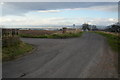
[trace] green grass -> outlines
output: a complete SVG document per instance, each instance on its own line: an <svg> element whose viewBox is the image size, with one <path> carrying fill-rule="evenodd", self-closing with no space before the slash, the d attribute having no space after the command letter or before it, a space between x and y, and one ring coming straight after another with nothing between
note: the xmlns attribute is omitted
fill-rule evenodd
<svg viewBox="0 0 120 80"><path fill-rule="evenodd" d="M83 32L79 32L77 33L70 33L58 34L45 35L36 35L24 34L20 34L21 37L32 38L68 38L77 37L81 36Z"/></svg>
<svg viewBox="0 0 120 80"><path fill-rule="evenodd" d="M28 52L32 50L33 48L33 46L32 45L21 42L19 45L7 47L3 47L2 50L2 60L5 61L13 60L14 59L21 55L23 55L23 54Z"/></svg>
<svg viewBox="0 0 120 80"><path fill-rule="evenodd" d="M95 32L102 35L107 38L107 40L112 49L117 52L120 53L120 36L115 35L111 34L109 34L101 32Z"/></svg>
<svg viewBox="0 0 120 80"><path fill-rule="evenodd" d="M120 74L120 36L115 35L111 34L109 34L101 32L95 32L102 35L107 38L107 40L109 44L113 50L113 51L117 52L118 58L118 64L116 64L118 68L118 74Z"/></svg>

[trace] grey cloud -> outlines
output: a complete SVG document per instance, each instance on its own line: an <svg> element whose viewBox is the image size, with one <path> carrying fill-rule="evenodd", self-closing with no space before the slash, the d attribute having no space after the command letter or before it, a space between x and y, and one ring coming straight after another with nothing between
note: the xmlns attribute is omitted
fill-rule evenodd
<svg viewBox="0 0 120 80"><path fill-rule="evenodd" d="M28 12L38 10L50 10L63 9L67 9L82 8L86 8L100 6L106 6L106 7L111 5L112 6L117 5L117 2L7 2L3 5L2 9L3 9L2 13L4 16L7 15L23 15Z"/></svg>

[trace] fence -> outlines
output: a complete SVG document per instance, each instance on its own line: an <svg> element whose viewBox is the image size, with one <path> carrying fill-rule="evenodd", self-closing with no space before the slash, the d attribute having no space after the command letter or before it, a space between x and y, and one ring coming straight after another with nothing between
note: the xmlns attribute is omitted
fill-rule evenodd
<svg viewBox="0 0 120 80"><path fill-rule="evenodd" d="M19 31L18 29L2 29L2 35L3 37L14 36L18 35Z"/></svg>

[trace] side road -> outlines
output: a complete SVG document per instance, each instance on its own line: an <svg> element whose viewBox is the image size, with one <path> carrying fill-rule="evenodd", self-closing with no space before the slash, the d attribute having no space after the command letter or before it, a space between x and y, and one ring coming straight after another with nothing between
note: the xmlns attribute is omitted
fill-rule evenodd
<svg viewBox="0 0 120 80"><path fill-rule="evenodd" d="M30 38L22 38L23 41L27 43L37 46L37 50L28 55L15 60L9 62L3 63L3 77L6 78L16 78L20 77L27 78L113 78L117 77L117 71L114 64L115 61L113 53L107 44L106 40L103 36L93 33L86 32L88 33L84 33L81 37L77 38L63 39L48 39Z"/></svg>

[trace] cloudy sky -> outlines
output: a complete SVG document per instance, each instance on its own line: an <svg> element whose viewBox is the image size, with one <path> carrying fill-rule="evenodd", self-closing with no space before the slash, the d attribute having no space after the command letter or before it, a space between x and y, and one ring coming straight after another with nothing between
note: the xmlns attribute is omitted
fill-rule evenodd
<svg viewBox="0 0 120 80"><path fill-rule="evenodd" d="M87 23L95 25L104 25L104 26L113 24L117 22L118 18L118 3L116 2L5 2L3 3L4 2L0 3L0 9L2 9L0 12L2 14L0 17L0 21L2 24L3 25L34 25L47 26L58 25L56 26L67 25L71 25L73 24L80 25L84 23Z"/></svg>

